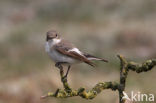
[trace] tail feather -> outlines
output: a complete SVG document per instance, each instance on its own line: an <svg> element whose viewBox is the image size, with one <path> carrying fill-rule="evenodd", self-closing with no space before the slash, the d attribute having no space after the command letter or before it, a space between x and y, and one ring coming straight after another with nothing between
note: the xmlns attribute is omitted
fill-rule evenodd
<svg viewBox="0 0 156 103"><path fill-rule="evenodd" d="M87 63L89 65L93 67L96 67L96 65L90 61L88 62L84 62Z"/></svg>
<svg viewBox="0 0 156 103"><path fill-rule="evenodd" d="M99 61L108 62L108 60L101 58L96 57L89 54L84 54L85 57L89 60L95 60Z"/></svg>

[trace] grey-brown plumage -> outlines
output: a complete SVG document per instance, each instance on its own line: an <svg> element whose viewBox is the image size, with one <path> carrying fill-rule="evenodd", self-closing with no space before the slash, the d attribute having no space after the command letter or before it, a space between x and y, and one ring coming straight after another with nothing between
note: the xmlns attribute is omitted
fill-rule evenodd
<svg viewBox="0 0 156 103"><path fill-rule="evenodd" d="M74 63L79 63L83 62L88 64L94 67L95 66L93 62L92 61L92 60L96 60L101 61L108 62L107 60L100 58L98 58L89 54L85 53L82 52L71 43L70 42L60 38L60 35L55 31L48 31L47 33L46 42L47 40L46 45L46 51L52 60L56 63L65 63L69 65L76 64Z"/></svg>

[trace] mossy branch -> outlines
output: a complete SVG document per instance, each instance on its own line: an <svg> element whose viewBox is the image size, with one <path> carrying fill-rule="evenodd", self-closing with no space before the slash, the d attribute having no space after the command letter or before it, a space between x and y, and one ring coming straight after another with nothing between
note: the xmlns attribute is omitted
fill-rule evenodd
<svg viewBox="0 0 156 103"><path fill-rule="evenodd" d="M123 91L125 90L126 84L126 80L128 73L129 70L136 71L137 73L146 72L150 70L155 66L156 66L156 59L148 60L142 63L138 63L130 61L129 63L122 55L117 55L120 60L120 84L119 88L120 87L118 91L119 91L119 103L125 103L125 101L126 100L122 99L123 95Z"/></svg>
<svg viewBox="0 0 156 103"><path fill-rule="evenodd" d="M92 99L96 97L98 93L99 94L102 90L106 89L117 90L119 85L118 83L114 82L102 82L95 85L91 90L87 91L85 88L81 87L77 90L73 90L69 85L67 81L67 79L64 75L63 67L61 66L59 67L60 71L60 73L62 84L63 82L64 89L57 89L55 93L51 92L50 91L47 95L40 97L42 98L51 97L64 98L76 96L79 96L86 99Z"/></svg>
<svg viewBox="0 0 156 103"><path fill-rule="evenodd" d="M69 85L66 76L65 78L63 67L61 66L57 67L60 69L60 73L62 84L63 82L64 89L57 89L55 93L51 92L50 92L46 95L45 96L41 96L41 98L51 97L62 98L66 98L75 96L79 96L85 99L92 99L96 97L100 92L106 89L110 89L114 91L117 90L118 90L119 94L119 103L125 103L125 101L126 100L122 99L123 95L123 91L125 90L126 84L126 80L128 73L129 70L136 71L137 73L146 72L152 69L156 64L156 59L148 60L143 63L128 62L123 56L119 55L118 54L118 58L120 59L120 83L114 82L102 82L98 83L90 90L86 90L85 88L81 87L77 90L72 89Z"/></svg>

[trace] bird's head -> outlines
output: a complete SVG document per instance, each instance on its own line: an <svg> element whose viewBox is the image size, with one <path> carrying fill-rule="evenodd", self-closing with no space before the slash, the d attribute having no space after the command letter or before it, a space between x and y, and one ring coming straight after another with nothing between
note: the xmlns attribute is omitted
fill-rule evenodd
<svg viewBox="0 0 156 103"><path fill-rule="evenodd" d="M50 31L48 31L46 35L47 35L46 40L47 41L55 39L59 39L59 36L57 32L52 30Z"/></svg>

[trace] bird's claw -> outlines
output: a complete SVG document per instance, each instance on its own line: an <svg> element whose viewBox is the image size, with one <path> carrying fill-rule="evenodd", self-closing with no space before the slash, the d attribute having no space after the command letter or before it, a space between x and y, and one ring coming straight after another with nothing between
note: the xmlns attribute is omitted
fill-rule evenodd
<svg viewBox="0 0 156 103"><path fill-rule="evenodd" d="M61 64L60 63L56 63L55 66L56 67L60 69L62 69L63 68Z"/></svg>

